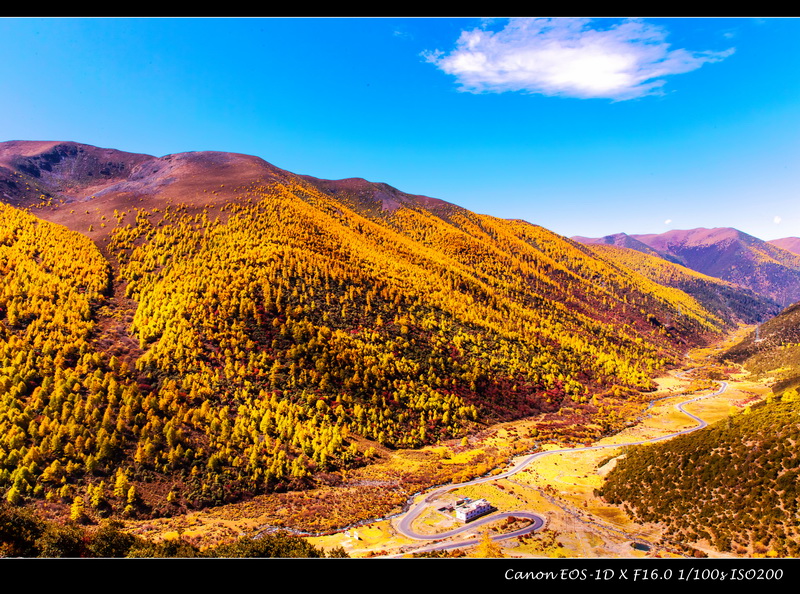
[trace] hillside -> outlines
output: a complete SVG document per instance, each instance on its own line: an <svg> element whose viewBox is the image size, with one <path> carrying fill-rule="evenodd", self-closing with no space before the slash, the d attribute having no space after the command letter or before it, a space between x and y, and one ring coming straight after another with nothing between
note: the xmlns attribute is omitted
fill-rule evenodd
<svg viewBox="0 0 800 594"><path fill-rule="evenodd" d="M718 550L748 556L765 556L796 557L800 552L800 530L796 520L800 505L797 476L800 471L800 459L793 445L800 437L800 403L795 395L756 406L703 430L659 444L631 449L608 476L599 492L608 502L625 505L639 522L662 522L668 526L665 540L679 543L704 541Z"/></svg>
<svg viewBox="0 0 800 594"><path fill-rule="evenodd" d="M773 240L770 240L768 243L794 253L796 254L800 254L800 238L796 237L790 237Z"/></svg>
<svg viewBox="0 0 800 594"><path fill-rule="evenodd" d="M598 239L582 238L586 244L605 243L629 247L648 253L642 244L663 258L709 276L715 277L747 288L784 306L800 300L800 255L731 228L700 229L674 230L660 234L632 235L621 234Z"/></svg>
<svg viewBox="0 0 800 594"><path fill-rule="evenodd" d="M293 175L253 156L212 152L186 153L158 158L69 143L11 143L0 145L7 190L0 205L0 485L8 502L46 501L102 515L157 516L312 484L371 462L378 447L411 448L465 435L495 422L571 408L596 430L618 399L652 389L652 376L677 362L686 347L721 335L743 314L720 308L714 311L682 291L658 283L583 246L533 224L472 213L452 204L358 179L329 181Z"/></svg>
<svg viewBox="0 0 800 594"><path fill-rule="evenodd" d="M738 363L751 373L751 377L766 379L772 386L773 393L766 400L703 430L661 444L630 449L618 463L599 492L610 503L624 505L639 522L658 522L667 526L666 539L673 542L704 542L721 551L746 556L766 556L795 557L800 553L800 528L796 521L800 497L797 490L800 461L794 448L800 427L800 303L795 303L768 320L718 357L723 364Z"/></svg>
<svg viewBox="0 0 800 594"><path fill-rule="evenodd" d="M653 282L682 291L694 299L705 308L722 319L745 324L752 324L763 321L778 314L780 310L778 304L751 291L714 277L703 274L681 265L673 263L656 255L649 255L641 250L606 244L592 244L591 249L600 255L627 269L641 274Z"/></svg>
<svg viewBox="0 0 800 594"><path fill-rule="evenodd" d="M779 393L791 387L800 387L800 303L795 303L759 326L757 331L752 332L739 343L724 353L721 357L741 364L749 371L757 376L770 377L775 381L774 392Z"/></svg>

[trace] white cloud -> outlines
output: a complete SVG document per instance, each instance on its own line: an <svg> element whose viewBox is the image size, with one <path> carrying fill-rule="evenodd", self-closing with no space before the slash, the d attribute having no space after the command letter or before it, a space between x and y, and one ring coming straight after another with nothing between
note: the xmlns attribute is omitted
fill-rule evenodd
<svg viewBox="0 0 800 594"><path fill-rule="evenodd" d="M733 53L733 49L720 52L693 52L683 49L670 49L664 29L639 20L624 20L608 28L598 29L591 19L561 18L519 18L510 20L504 29L495 32L485 29L463 31L452 53L435 52L426 54L426 58L445 72L456 77L463 90L471 92L495 92L514 91L583 98L607 98L615 100L625 100L657 93L665 83L662 77L692 71L706 63L719 61Z"/></svg>
<svg viewBox="0 0 800 594"><path fill-rule="evenodd" d="M775 216L773 220L775 224L780 224L782 220L783 219L779 216Z"/></svg>
<svg viewBox="0 0 800 594"><path fill-rule="evenodd" d="M668 225L672 223L672 219L666 219L664 222L665 225Z"/></svg>

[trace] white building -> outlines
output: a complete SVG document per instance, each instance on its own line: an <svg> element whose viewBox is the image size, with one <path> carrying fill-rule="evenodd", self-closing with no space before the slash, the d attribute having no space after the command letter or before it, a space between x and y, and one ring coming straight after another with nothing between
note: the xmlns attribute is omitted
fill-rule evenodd
<svg viewBox="0 0 800 594"><path fill-rule="evenodd" d="M479 499L474 501L469 500L460 505L457 506L455 512L456 518L462 521L467 522L490 512L494 509L485 499Z"/></svg>

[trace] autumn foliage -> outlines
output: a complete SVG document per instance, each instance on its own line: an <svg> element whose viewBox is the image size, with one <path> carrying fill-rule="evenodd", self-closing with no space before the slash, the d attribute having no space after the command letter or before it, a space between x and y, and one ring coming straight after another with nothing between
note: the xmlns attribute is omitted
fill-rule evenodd
<svg viewBox="0 0 800 594"><path fill-rule="evenodd" d="M603 395L651 390L653 374L674 362L686 344L723 331L730 324L675 288L666 288L536 225L472 214L451 205L432 210L417 206L389 209L359 205L353 196L331 197L310 184L297 182L240 188L237 198L218 208L172 203L156 208L115 211L103 251L83 235L0 204L0 487L9 503L35 498L81 505L93 514L169 514L178 508L232 501L249 495L311 484L316 473L342 470L369 463L372 452L357 445L354 435L392 448L412 448L463 435L484 424L585 404L601 412ZM136 306L128 332L138 345L118 356L98 337L115 300L127 298Z"/></svg>

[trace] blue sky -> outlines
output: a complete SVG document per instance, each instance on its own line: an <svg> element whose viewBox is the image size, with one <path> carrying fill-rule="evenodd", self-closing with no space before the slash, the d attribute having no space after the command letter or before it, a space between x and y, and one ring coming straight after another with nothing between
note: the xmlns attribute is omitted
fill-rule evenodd
<svg viewBox="0 0 800 594"><path fill-rule="evenodd" d="M599 236L618 232L655 233L678 228L731 226L765 239L800 235L800 52L798 19L493 19L459 18L64 19L0 18L0 140L68 140L156 156L194 150L222 150L256 155L288 171L330 179L360 177L389 184L403 191L441 198L481 213L530 221L565 235Z"/></svg>

